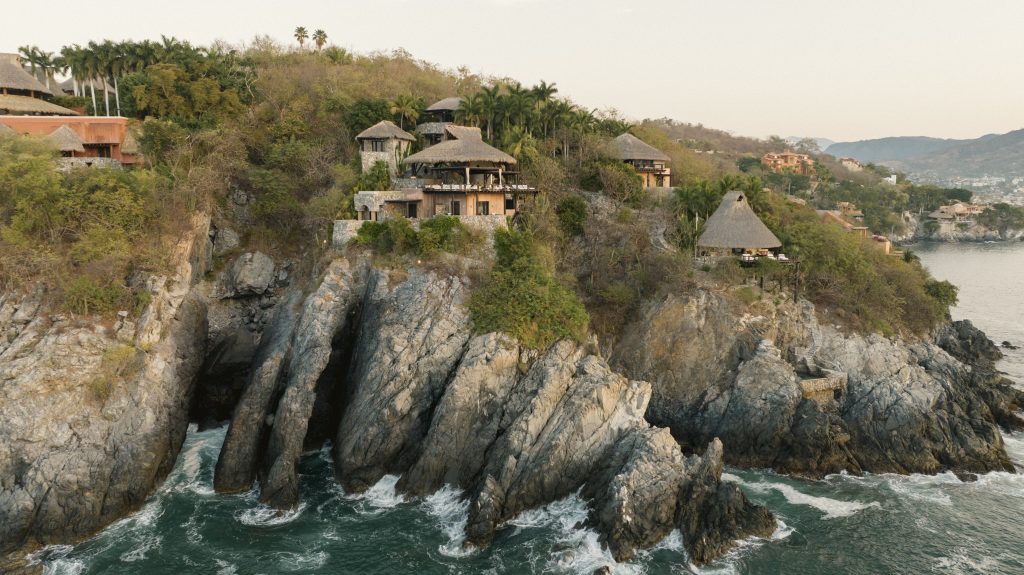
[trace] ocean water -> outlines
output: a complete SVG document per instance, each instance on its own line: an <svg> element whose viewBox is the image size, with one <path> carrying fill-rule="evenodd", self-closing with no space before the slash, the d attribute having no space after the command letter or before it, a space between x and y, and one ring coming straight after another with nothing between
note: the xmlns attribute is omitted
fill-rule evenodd
<svg viewBox="0 0 1024 575"><path fill-rule="evenodd" d="M500 528L490 549L466 553L461 544L468 506L458 490L446 488L426 498L407 501L394 493L397 477L388 476L362 496L347 495L333 482L327 449L306 455L301 464L303 505L282 517L258 503L255 492L223 497L212 492L213 469L224 434L224 428L189 433L177 464L164 485L137 512L78 545L50 546L32 556L50 574L213 574L350 573L485 574L516 573L589 574L605 564L622 574L898 574L907 573L1024 575L1024 475L992 472L969 484L952 476L834 475L819 481L798 480L768 472L728 469L725 478L737 482L753 500L768 506L780 518L780 527L770 539L749 539L720 561L699 569L688 564L678 531L630 563L616 564L597 542L597 533L575 527L587 514L586 502L575 496L526 513ZM968 316L995 339L1024 343L1024 301L1018 291L1024 284L1024 244L957 245L917 246L918 253L936 276L961 284L960 304L953 315ZM1021 355L1011 353L1000 367L1024 381ZM1005 437L1014 461L1024 462L1024 437Z"/></svg>

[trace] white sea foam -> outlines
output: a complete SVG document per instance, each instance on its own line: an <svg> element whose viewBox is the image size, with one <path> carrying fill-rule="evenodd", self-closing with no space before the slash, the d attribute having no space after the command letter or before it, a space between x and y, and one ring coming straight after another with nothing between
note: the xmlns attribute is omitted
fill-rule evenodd
<svg viewBox="0 0 1024 575"><path fill-rule="evenodd" d="M218 559L215 559L216 562L219 568L216 575L235 575L238 573L237 566L229 562Z"/></svg>
<svg viewBox="0 0 1024 575"><path fill-rule="evenodd" d="M86 570L86 565L82 560L62 558L47 563L44 569L44 575L80 575Z"/></svg>
<svg viewBox="0 0 1024 575"><path fill-rule="evenodd" d="M684 551L683 541L681 531L678 529L673 529L668 535L650 549L650 551L657 551L664 550L682 552Z"/></svg>
<svg viewBox="0 0 1024 575"><path fill-rule="evenodd" d="M278 563L283 570L291 572L300 572L305 573L323 566L329 557L328 552L321 550L317 550L304 553L293 553L289 552L278 554L279 559Z"/></svg>
<svg viewBox="0 0 1024 575"><path fill-rule="evenodd" d="M120 555L120 560L124 562L134 562L146 559L149 552L160 547L162 542L162 537L154 534L141 537L137 540L137 545L130 550Z"/></svg>
<svg viewBox="0 0 1024 575"><path fill-rule="evenodd" d="M549 528L555 530L556 551L549 557L544 572L587 575L602 567L610 567L613 573L620 575L638 575L644 572L643 566L635 563L617 563L612 556L610 550L603 548L599 541L599 534L591 529L576 527L587 518L589 509L587 503L578 492L569 497L553 502L542 508L526 511L505 524L523 529Z"/></svg>
<svg viewBox="0 0 1024 575"><path fill-rule="evenodd" d="M999 562L989 557L971 557L972 554L963 549L955 549L951 555L943 557L937 559L936 566L937 570L943 573L947 573L952 575L984 573L989 573L999 566Z"/></svg>
<svg viewBox="0 0 1024 575"><path fill-rule="evenodd" d="M777 522L777 527L770 538L773 541L777 541L785 539L795 532L795 528L788 525L783 521L783 519L777 516L776 518Z"/></svg>
<svg viewBox="0 0 1024 575"><path fill-rule="evenodd" d="M355 507L356 512L365 515L378 515L405 502L405 498L396 492L396 485L399 479L398 475L386 475L362 494L348 494L344 496L348 499L358 501Z"/></svg>
<svg viewBox="0 0 1024 575"><path fill-rule="evenodd" d="M449 538L448 542L440 546L438 550L443 555L450 557L463 557L471 554L473 550L462 546L465 540L465 527L468 520L469 499L465 498L462 490L445 484L444 487L424 499L422 505L426 512L433 517L438 525Z"/></svg>
<svg viewBox="0 0 1024 575"><path fill-rule="evenodd" d="M931 476L917 474L906 476L888 474L881 476L885 486L897 495L911 499L947 506L953 506L953 501L947 490L951 486L959 486L961 482L952 472Z"/></svg>
<svg viewBox="0 0 1024 575"><path fill-rule="evenodd" d="M858 512L871 507L880 507L879 502L846 501L806 494L787 484L778 482L747 482L735 475L723 473L723 479L740 484L754 492L763 493L774 490L780 493L790 504L810 506L824 513L823 519L832 519L850 516Z"/></svg>
<svg viewBox="0 0 1024 575"><path fill-rule="evenodd" d="M262 527L276 526L290 523L300 516L307 505L303 503L294 509L282 512L262 503L256 506L235 513L235 519L244 525Z"/></svg>
<svg viewBox="0 0 1024 575"><path fill-rule="evenodd" d="M1024 468L1024 433L1016 433L1014 434L1004 434L1003 439L1005 450L1015 464Z"/></svg>

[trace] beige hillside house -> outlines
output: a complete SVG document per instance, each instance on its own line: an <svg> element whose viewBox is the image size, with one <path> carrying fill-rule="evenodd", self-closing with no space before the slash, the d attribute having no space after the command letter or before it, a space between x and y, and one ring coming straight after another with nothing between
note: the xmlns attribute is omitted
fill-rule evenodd
<svg viewBox="0 0 1024 575"><path fill-rule="evenodd" d="M745 195L737 190L726 193L720 205L707 221L703 232L697 242L698 248L708 255L750 254L757 255L767 255L770 251L781 247L782 243L763 223L750 206Z"/></svg>
<svg viewBox="0 0 1024 575"><path fill-rule="evenodd" d="M369 172L377 162L383 162L388 166L389 174L392 178L397 177L399 170L399 163L408 153L410 147L415 140L414 136L400 128L392 122L386 120L378 123L363 131L355 137L359 145L363 173Z"/></svg>
<svg viewBox="0 0 1024 575"><path fill-rule="evenodd" d="M642 179L642 188L671 187L671 170L666 163L671 160L666 154L629 133L624 133L612 140L611 144L613 152L617 158L631 165Z"/></svg>
<svg viewBox="0 0 1024 575"><path fill-rule="evenodd" d="M358 192L353 202L361 220L380 220L395 215L412 218L429 217L441 214L459 216L514 216L522 198L536 193L536 189L519 183L516 158L484 142L479 128L447 125L445 129L445 140L407 157L401 162L409 171L406 177L395 180L395 190Z"/></svg>

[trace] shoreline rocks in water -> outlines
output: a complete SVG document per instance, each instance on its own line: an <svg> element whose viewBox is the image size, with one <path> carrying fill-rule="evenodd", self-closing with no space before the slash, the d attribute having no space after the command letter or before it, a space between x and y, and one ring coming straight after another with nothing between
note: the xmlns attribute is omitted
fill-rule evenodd
<svg viewBox="0 0 1024 575"><path fill-rule="evenodd" d="M604 361L577 344L563 340L542 353L525 349L514 340L496 333L473 336L463 301L467 294L466 282L456 275L441 275L419 269L398 273L369 268L363 280L335 272L361 266L336 259L319 290L308 298L299 319L281 320L282 326L305 325L311 317L325 318L322 329L297 328L293 337L272 335L250 371L254 374L227 433L214 481L219 492L249 489L255 476L261 477L262 500L284 509L298 504L296 465L313 404L337 397L333 455L338 480L347 491L364 491L387 474L401 474L397 489L409 495L427 495L448 484L464 489L471 501L466 531L468 544L486 547L502 523L531 508L539 507L580 490L595 505L590 520L618 561L632 557L636 551L654 545L677 526L693 534L689 546L695 562L710 561L727 551L738 538L770 535L776 524L770 513L746 500L735 488L721 482L722 444L713 442L705 455L685 458L667 430L653 428L643 419L651 393L650 385L614 374ZM319 359L300 363L307 375L295 376L297 358L308 356L314 348ZM358 309L358 325L343 325L341 311ZM329 366L324 359L332 346L348 359ZM278 373L281 356L293 358L286 380ZM705 514L729 528L721 532L704 522ZM331 300L333 312L324 313L319 302Z"/></svg>
<svg viewBox="0 0 1024 575"><path fill-rule="evenodd" d="M654 424L669 427L684 447L696 449L718 436L725 445L725 462L741 467L763 468L812 477L843 471L913 473L1014 471L998 428L1019 429L1024 423L1016 413L1024 399L993 367L999 349L967 321L950 324L930 341L911 343L877 336L846 335L829 326L820 326L809 303L762 307L763 315L738 314L722 296L705 290L686 298L671 296L649 305L629 328L612 357L612 363L629 376L650 380L655 391L646 417ZM834 373L833 392L823 394L813 385Z"/></svg>
<svg viewBox="0 0 1024 575"><path fill-rule="evenodd" d="M626 560L679 528L689 557L700 565L724 554L741 538L771 536L776 519L720 477L724 462L815 477L834 472L956 472L961 478L992 470L1013 471L998 430L1024 428L1019 412L1024 398L994 367L1001 350L968 322L951 322L926 341L912 342L848 334L818 323L810 304L761 306L759 315L738 312L726 299L708 290L649 303L627 329L610 360L623 376L585 345L562 341L541 353L498 333L475 335L464 305L469 283L458 273L423 269L381 270L361 256L333 260L309 295L267 275L265 261L243 282L222 274L224 285L253 285L222 299L225 290L191 287L202 271L209 242L190 242L174 281L153 280L154 302L131 329L141 372L97 405L83 400L88 388L75 377L101 369L103 353L128 332L106 335L44 314L39 295L24 300L0 299L0 321L9 337L0 344L0 375L5 381L0 398L0 532L4 553L27 544L70 541L96 530L139 505L171 467L181 446L193 397L218 403L216 411L192 416L216 420L226 404L234 410L214 476L217 492L241 492L259 483L261 500L283 510L299 505L298 463L301 455L331 439L337 479L347 491L363 491L388 474L402 475L396 488L409 496L427 495L448 484L462 488L470 500L466 534L468 545L487 546L501 525L522 512L579 492L593 505L588 520L617 560ZM68 358L49 378L65 382L46 395L38 366L48 357ZM258 256L246 255L229 270L252 265Z"/></svg>
<svg viewBox="0 0 1024 575"><path fill-rule="evenodd" d="M0 331L9 337L0 340L0 476L0 555L26 546L72 541L86 536L139 507L172 468L186 433L192 385L204 355L207 329L205 303L191 289L205 269L209 219L197 218L191 231L179 243L173 256L177 266L172 276L151 278L148 284L153 299L137 321L133 339L127 345L109 330L47 314L38 300L0 296Z"/></svg>

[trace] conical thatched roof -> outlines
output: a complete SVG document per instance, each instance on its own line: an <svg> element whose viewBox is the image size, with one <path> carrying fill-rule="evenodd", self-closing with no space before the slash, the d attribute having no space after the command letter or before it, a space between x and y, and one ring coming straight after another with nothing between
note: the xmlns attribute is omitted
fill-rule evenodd
<svg viewBox="0 0 1024 575"><path fill-rule="evenodd" d="M17 54L5 53L0 53L0 88L4 88L16 90L34 91L41 94L52 95L52 93L29 72L22 67L20 58Z"/></svg>
<svg viewBox="0 0 1024 575"><path fill-rule="evenodd" d="M727 192L720 205L707 221L704 230L697 243L699 247L728 249L732 248L757 249L781 247L781 242L764 224L749 205L744 194L737 191Z"/></svg>
<svg viewBox="0 0 1024 575"><path fill-rule="evenodd" d="M13 95L6 95L0 94L0 115L79 115L71 110L39 98L35 98L27 96Z"/></svg>
<svg viewBox="0 0 1024 575"><path fill-rule="evenodd" d="M426 112L447 111L455 111L459 109L461 104L461 98L457 96L446 98L437 102L426 108Z"/></svg>
<svg viewBox="0 0 1024 575"><path fill-rule="evenodd" d="M84 142L80 136L66 125L62 125L46 137L46 140L63 152L85 152Z"/></svg>
<svg viewBox="0 0 1024 575"><path fill-rule="evenodd" d="M397 139L411 141L415 141L415 137L411 134L403 130L390 121L384 120L366 129L356 136L356 140L367 139Z"/></svg>
<svg viewBox="0 0 1024 575"><path fill-rule="evenodd" d="M500 164L516 164L516 159L504 152L485 143L479 136L479 129L475 129L477 136L472 138L472 129L452 132L449 125L449 132L457 139L451 139L425 149L404 159L403 164L436 164L482 162Z"/></svg>
<svg viewBox="0 0 1024 575"><path fill-rule="evenodd" d="M666 154L628 133L624 133L612 140L612 147L618 158L624 160L640 160L669 161L670 159Z"/></svg>

